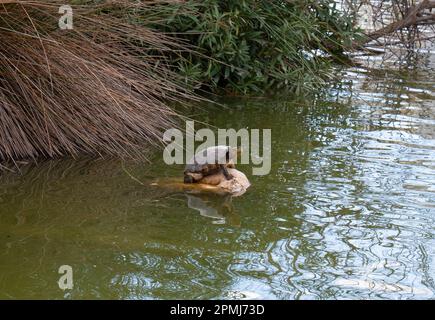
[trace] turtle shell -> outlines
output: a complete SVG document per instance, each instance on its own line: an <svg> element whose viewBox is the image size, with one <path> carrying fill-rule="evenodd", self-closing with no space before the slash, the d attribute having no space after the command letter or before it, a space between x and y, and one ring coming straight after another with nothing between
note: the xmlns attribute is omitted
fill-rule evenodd
<svg viewBox="0 0 435 320"><path fill-rule="evenodd" d="M216 146L214 147L210 147L199 152L192 157L188 162L186 166L186 170L190 172L201 172L208 169L207 168L213 169L218 167L217 164L225 164L229 161L228 157L229 147L227 146Z"/></svg>
<svg viewBox="0 0 435 320"><path fill-rule="evenodd" d="M196 181L200 180L205 176L211 175L219 172L221 165L231 165L232 161L229 157L228 153L231 149L227 146L217 146L215 147L210 147L199 152L189 161L185 168L184 174L189 175Z"/></svg>
<svg viewBox="0 0 435 320"><path fill-rule="evenodd" d="M213 174L219 171L220 167L220 165L218 164L193 164L189 165L190 164L186 165L185 173L191 172L192 173L199 173L203 175L203 176Z"/></svg>

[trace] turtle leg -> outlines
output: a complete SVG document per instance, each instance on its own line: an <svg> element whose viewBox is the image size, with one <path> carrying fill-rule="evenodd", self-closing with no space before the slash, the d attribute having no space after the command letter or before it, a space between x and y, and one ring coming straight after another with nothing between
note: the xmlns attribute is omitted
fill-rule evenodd
<svg viewBox="0 0 435 320"><path fill-rule="evenodd" d="M224 175L227 180L231 180L233 177L228 171L226 166L225 165L221 165L221 169Z"/></svg>
<svg viewBox="0 0 435 320"><path fill-rule="evenodd" d="M235 169L235 165L234 162L231 161L227 163L226 166L227 168L231 168Z"/></svg>
<svg viewBox="0 0 435 320"><path fill-rule="evenodd" d="M184 183L195 183L199 181L203 178L203 174L199 173L185 172L184 175Z"/></svg>

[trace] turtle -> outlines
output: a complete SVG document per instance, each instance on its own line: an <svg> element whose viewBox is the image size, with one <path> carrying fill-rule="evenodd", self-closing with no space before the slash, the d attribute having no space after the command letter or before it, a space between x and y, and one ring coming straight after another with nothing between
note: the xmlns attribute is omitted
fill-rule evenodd
<svg viewBox="0 0 435 320"><path fill-rule="evenodd" d="M196 154L194 156L187 164L184 171L184 183L194 183L199 181L206 176L212 175L217 173L222 172L226 179L228 180L232 179L232 175L228 172L227 168L235 168L235 164L234 161L241 150L239 149L223 145L218 146L215 146L204 149Z"/></svg>

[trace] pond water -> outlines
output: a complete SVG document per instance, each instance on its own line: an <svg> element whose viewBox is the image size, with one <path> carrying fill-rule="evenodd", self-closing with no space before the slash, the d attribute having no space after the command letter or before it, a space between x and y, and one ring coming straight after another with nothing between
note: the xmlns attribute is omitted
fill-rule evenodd
<svg viewBox="0 0 435 320"><path fill-rule="evenodd" d="M156 152L149 164L124 164L115 160L59 160L24 166L21 175L3 172L0 177L0 298L143 299L201 298L300 299L426 299L435 297L435 88L434 80L435 59L430 54L410 70L386 66L378 68L376 55L363 66L339 70L343 80L335 85L328 96L264 99L227 98L218 102L228 106L227 110L206 105L195 110L194 118L220 128L272 128L272 170L268 176L253 176L249 165L239 166L250 178L252 186L242 197L228 198L184 194L149 185L154 179L181 176L183 166L167 166L162 162L161 152ZM70 265L73 269L73 289L62 291L58 286L60 265Z"/></svg>

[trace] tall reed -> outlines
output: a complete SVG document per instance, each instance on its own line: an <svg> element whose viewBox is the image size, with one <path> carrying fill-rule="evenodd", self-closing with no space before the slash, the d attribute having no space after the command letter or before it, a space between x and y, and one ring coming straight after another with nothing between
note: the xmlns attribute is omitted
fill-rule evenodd
<svg viewBox="0 0 435 320"><path fill-rule="evenodd" d="M138 158L143 156L143 147L158 144L164 129L174 125L175 112L168 106L168 102L178 102L194 97L181 86L178 75L170 70L166 57L168 52L178 52L185 49L173 39L147 27L134 24L125 13L131 10L151 6L157 1L138 2L123 0L73 6L73 30L61 30L58 25L60 6L66 3L62 0L34 1L0 0L0 162L14 162L20 159L50 158L67 155L76 156L80 154L113 155Z"/></svg>

